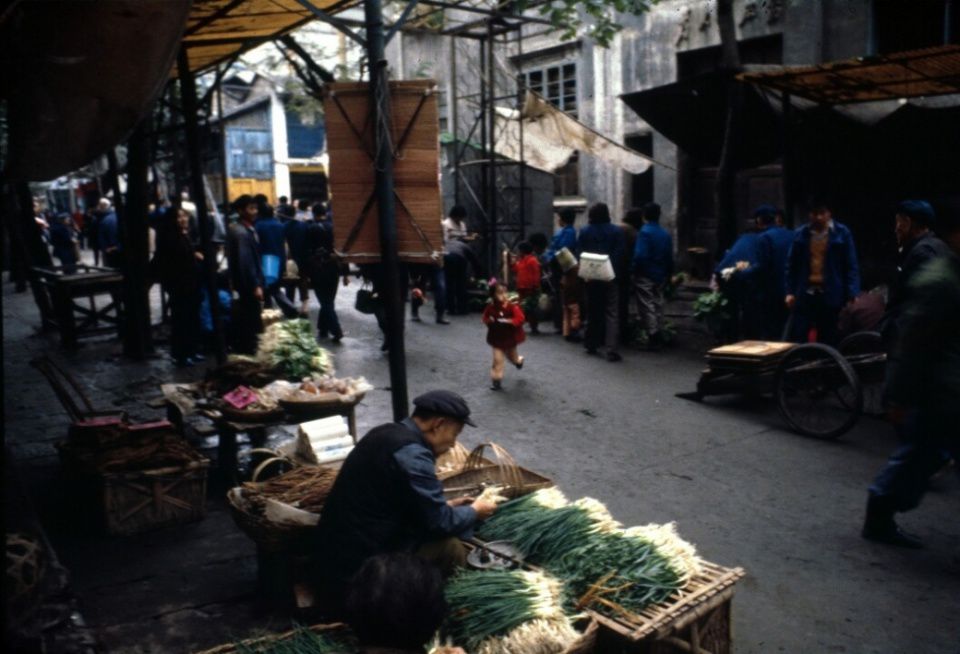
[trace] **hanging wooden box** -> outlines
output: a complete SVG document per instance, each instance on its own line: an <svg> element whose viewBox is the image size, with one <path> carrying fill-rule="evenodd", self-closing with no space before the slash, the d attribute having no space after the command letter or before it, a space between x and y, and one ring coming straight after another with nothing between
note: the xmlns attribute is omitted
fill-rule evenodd
<svg viewBox="0 0 960 654"><path fill-rule="evenodd" d="M398 254L403 262L428 263L442 251L442 205L439 174L439 118L435 82L431 80L390 81L390 129L394 160L395 213ZM329 180L336 233L336 249L346 260L357 263L372 263L380 260L378 205L375 200L374 125L369 122L369 86L365 83L337 83L326 86L325 112L330 162Z"/></svg>

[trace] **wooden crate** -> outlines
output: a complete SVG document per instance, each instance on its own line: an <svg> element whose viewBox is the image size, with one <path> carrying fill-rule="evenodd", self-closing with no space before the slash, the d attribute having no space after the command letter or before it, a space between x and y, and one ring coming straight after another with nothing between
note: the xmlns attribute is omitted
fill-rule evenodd
<svg viewBox="0 0 960 654"><path fill-rule="evenodd" d="M107 532L113 535L131 535L166 526L194 521L205 517L206 511L205 503L209 460L198 455L198 460L181 466L131 472L101 474L101 493L103 514Z"/></svg>
<svg viewBox="0 0 960 654"><path fill-rule="evenodd" d="M732 651L731 604L735 583L746 574L742 568L727 568L704 561L702 571L687 587L664 602L650 606L634 615L611 617L592 611L588 611L601 628L599 639L601 651L615 651L619 649L646 654L672 654L683 652L698 654L728 654Z"/></svg>
<svg viewBox="0 0 960 654"><path fill-rule="evenodd" d="M439 178L439 119L435 82L431 80L390 81L390 110L391 142L394 148L395 215L397 230L397 244L400 260L415 263L427 263L442 250L442 203ZM378 206L375 200L374 127L370 121L369 88L366 83L337 83L328 85L324 100L330 162L329 182L336 225L336 249L346 260L357 263L372 263L380 260Z"/></svg>

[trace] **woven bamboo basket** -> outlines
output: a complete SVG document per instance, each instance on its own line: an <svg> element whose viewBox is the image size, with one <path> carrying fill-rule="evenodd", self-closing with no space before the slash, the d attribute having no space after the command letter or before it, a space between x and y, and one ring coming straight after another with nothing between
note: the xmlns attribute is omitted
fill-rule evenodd
<svg viewBox="0 0 960 654"><path fill-rule="evenodd" d="M528 494L540 489L555 485L551 479L521 467L504 448L492 442L479 444L470 454L459 472L443 479L443 485L448 498L474 495L484 486L496 485L503 487L502 494L507 497L513 498ZM488 447L493 454L496 462L492 463L483 456Z"/></svg>
<svg viewBox="0 0 960 654"><path fill-rule="evenodd" d="M258 651L254 648L260 648L274 646L294 638L299 631L291 630L283 633L248 639L233 643L223 644L194 654L237 654L241 648ZM312 633L327 635L339 640L349 641L351 637L347 626L342 623L334 623L330 624L323 624L307 627Z"/></svg>
<svg viewBox="0 0 960 654"><path fill-rule="evenodd" d="M228 490L227 497L231 513L237 526L248 536L253 540L262 551L271 552L285 552L293 550L298 550L307 546L312 528L299 525L286 525L273 522L250 510L243 496L243 490L240 486Z"/></svg>
<svg viewBox="0 0 960 654"><path fill-rule="evenodd" d="M43 551L37 538L16 532L6 534L4 593L7 628L14 628L27 620L38 608L42 599L40 589L45 569Z"/></svg>
<svg viewBox="0 0 960 654"><path fill-rule="evenodd" d="M104 518L107 532L113 535L130 535L166 526L200 520L206 516L205 503L209 460L197 453L197 460L184 465L130 472L110 472L101 474Z"/></svg>

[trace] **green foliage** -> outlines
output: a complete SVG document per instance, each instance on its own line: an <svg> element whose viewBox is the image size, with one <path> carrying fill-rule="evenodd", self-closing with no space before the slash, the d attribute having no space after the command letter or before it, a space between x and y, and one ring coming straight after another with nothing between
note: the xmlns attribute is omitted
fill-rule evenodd
<svg viewBox="0 0 960 654"><path fill-rule="evenodd" d="M600 47L608 47L622 27L618 20L617 13L640 15L650 10L659 0L588 0L579 2L572 0L555 0L540 4L536 8L540 15L546 18L554 25L554 29L561 31L560 40L569 40L575 38L580 30L585 27L587 36L594 40ZM518 0L517 5L520 11L527 9L532 3L528 0Z"/></svg>
<svg viewBox="0 0 960 654"><path fill-rule="evenodd" d="M355 651L355 647L345 645L322 633L315 633L305 627L299 626L291 637L282 639L267 640L257 644L249 645L238 643L236 647L237 654L331 654L335 653L344 654Z"/></svg>
<svg viewBox="0 0 960 654"><path fill-rule="evenodd" d="M712 334L719 338L723 333L724 325L732 319L729 309L729 300L719 291L701 294L694 302L693 307L695 319L705 323Z"/></svg>
<svg viewBox="0 0 960 654"><path fill-rule="evenodd" d="M330 368L329 354L317 344L312 325L307 319L298 319L279 322L268 327L261 339L258 357L277 369L288 379L298 380L311 376L315 373L322 374L327 373Z"/></svg>
<svg viewBox="0 0 960 654"><path fill-rule="evenodd" d="M532 600L533 590L519 571L473 571L463 570L450 579L445 589L445 596L449 606L448 617L443 628L443 635L455 643L464 645L471 651L475 651L483 641L489 638L504 635L524 623L536 618Z"/></svg>

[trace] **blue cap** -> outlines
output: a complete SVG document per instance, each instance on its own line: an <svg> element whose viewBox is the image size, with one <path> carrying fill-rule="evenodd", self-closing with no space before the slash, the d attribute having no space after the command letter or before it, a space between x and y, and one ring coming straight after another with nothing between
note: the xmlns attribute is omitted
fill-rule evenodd
<svg viewBox="0 0 960 654"><path fill-rule="evenodd" d="M753 214L755 218L763 216L775 217L778 211L774 205L770 204L762 204L757 206Z"/></svg>
<svg viewBox="0 0 960 654"><path fill-rule="evenodd" d="M900 202L897 206L897 213L907 216L914 220L928 225L933 223L935 219L935 213L932 207L928 202L921 200L907 200Z"/></svg>
<svg viewBox="0 0 960 654"><path fill-rule="evenodd" d="M471 426L476 427L475 423L469 418L470 410L465 400L459 395L451 391L443 390L431 390L417 397L412 401L415 407L431 413L452 418Z"/></svg>

